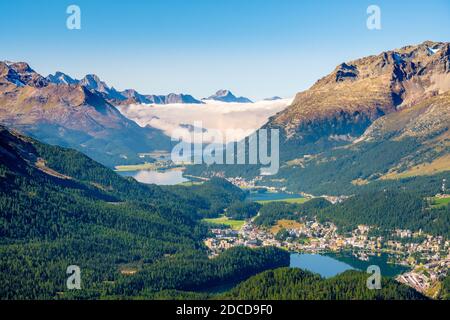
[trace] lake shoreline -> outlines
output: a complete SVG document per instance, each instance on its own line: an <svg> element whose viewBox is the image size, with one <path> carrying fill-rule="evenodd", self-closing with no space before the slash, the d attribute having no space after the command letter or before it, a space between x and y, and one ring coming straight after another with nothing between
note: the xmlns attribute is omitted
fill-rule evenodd
<svg viewBox="0 0 450 320"><path fill-rule="evenodd" d="M166 185L176 185L186 183L192 181L184 176L183 174L185 167L173 167L167 168L151 169L120 171L116 171L119 175L126 177L131 177L141 183L147 184Z"/></svg>
<svg viewBox="0 0 450 320"><path fill-rule="evenodd" d="M410 271L410 268L402 265L390 262L389 261L390 256L385 253L378 255L370 255L368 260L361 260L356 257L354 251L343 251L337 252L327 251L314 253L298 252L290 252L291 259L290 266L292 268L298 268L317 273L325 277L331 277L349 270L357 270L365 272L369 266L376 265L380 267L381 273L384 276L394 278L403 273Z"/></svg>

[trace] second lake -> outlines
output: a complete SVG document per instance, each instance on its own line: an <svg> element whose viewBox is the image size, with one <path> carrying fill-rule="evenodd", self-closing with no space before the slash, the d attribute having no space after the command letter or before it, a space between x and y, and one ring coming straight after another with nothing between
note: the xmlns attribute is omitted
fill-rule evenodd
<svg viewBox="0 0 450 320"><path fill-rule="evenodd" d="M142 183L148 184L167 185L174 185L189 181L187 178L183 177L183 171L179 169L172 169L170 170L159 171L151 170L125 171L119 172L121 176L132 177L136 180Z"/></svg>
<svg viewBox="0 0 450 320"><path fill-rule="evenodd" d="M290 268L299 268L317 273L326 278L332 277L345 271L350 270L355 270L366 271L368 266L372 265L376 265L380 267L382 276L394 277L409 270L408 268L400 265L392 264L388 263L388 256L384 254L380 256L369 256L368 261L362 261L348 253L330 254L308 254L292 253L290 257Z"/></svg>

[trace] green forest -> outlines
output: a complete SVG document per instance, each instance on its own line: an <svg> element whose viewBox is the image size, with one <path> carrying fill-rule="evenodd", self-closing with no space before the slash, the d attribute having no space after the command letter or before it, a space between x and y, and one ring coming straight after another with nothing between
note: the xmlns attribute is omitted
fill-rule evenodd
<svg viewBox="0 0 450 320"><path fill-rule="evenodd" d="M450 300L450 275L446 275L448 276L442 281L442 287L440 293L440 298L444 300Z"/></svg>
<svg viewBox="0 0 450 320"><path fill-rule="evenodd" d="M328 279L323 278L313 273L299 269L279 268L280 269L266 271L251 278L241 283L221 297L227 299L260 300L373 300L423 300L428 299L414 290L398 283L391 279L382 277L381 290L372 290L368 289L366 284L367 278L367 274L356 271L348 271Z"/></svg>
<svg viewBox="0 0 450 320"><path fill-rule="evenodd" d="M185 187L162 187L141 184L132 179L126 179L75 151L47 145L1 130L0 160L0 223L1 245L0 278L1 284L0 295L1 299L18 299L95 298L110 295L117 297L140 295L142 290L189 289L201 289L223 282L241 280L269 268L285 266L289 263L287 253L278 249L267 248L259 250L241 249L232 250L214 260L209 260L201 239L206 238L207 226L200 222L204 216L220 213L233 202L240 201L245 197L245 193L224 180L214 179L193 188ZM65 282L67 278L66 269L70 265L77 265L81 268L83 289L78 292L67 292ZM139 271L134 275L125 275L120 271L131 268ZM45 169L34 164L45 161Z"/></svg>
<svg viewBox="0 0 450 320"><path fill-rule="evenodd" d="M321 219L333 219L337 223L348 224L339 212L347 209L348 203L332 207L328 201L318 198L302 204L271 203L263 206L245 201L246 193L225 180L216 178L199 185L165 187L141 184L130 178L124 178L80 153L73 150L43 144L0 128L0 283L0 299L110 299L253 298L337 298L342 299L365 298L423 298L406 287L389 283L381 297L366 294L358 281L351 285L353 275L342 275L335 280L321 279L317 276L293 270L276 269L289 266L289 252L271 247L259 249L237 247L226 251L213 259L209 258L203 240L208 235L208 227L201 219L225 214L233 218L250 218L260 212L255 222L268 226L278 219L295 215L312 215L318 212ZM82 290L68 290L66 285L68 265L77 265L81 268ZM365 217L358 215L358 196L350 199L355 209L351 221L364 221ZM272 285L264 289L260 281L273 281L273 274L280 275ZM412 215L423 204L418 200L410 203ZM392 221L379 221L389 226L395 225L402 217L391 217ZM230 291L215 293L216 287L236 287ZM284 276L293 281L290 288L281 281ZM288 288L299 289L298 293L287 293ZM380 206L386 205L379 195ZM443 219L444 229L448 220ZM253 288L246 293L246 287Z"/></svg>
<svg viewBox="0 0 450 320"><path fill-rule="evenodd" d="M421 230L434 235L440 235L450 239L450 205L435 207L431 206L430 201L422 195L414 192L402 191L377 191L375 192L363 192L351 197L340 203L334 205L322 198L316 198L302 204L279 202L273 202L263 206L258 217L254 220L257 225L269 227L275 225L278 220L284 219L301 221L305 218L316 218L321 222L332 222L338 227L341 233L353 230L359 225L363 224L377 227L381 230L408 229L415 231Z"/></svg>
<svg viewBox="0 0 450 320"><path fill-rule="evenodd" d="M425 156L415 151L421 142L411 138L407 138L400 141L382 140L332 148L325 142L318 141L313 144L297 144L286 141L280 147L280 160L282 164L278 173L274 176L268 176L258 183L265 186L284 187L293 192L305 192L318 195L322 194L333 195L349 195L362 192L369 192L386 190L403 190L417 192L429 195L433 195L440 191L443 178L450 180L450 171L443 172L428 176L416 176L390 180L381 180L380 177L407 157L409 163L416 163L429 162L438 157L444 152L433 152ZM250 179L259 175L260 165L238 165L234 166L220 165L214 165L208 166L198 165L189 167L187 172L197 176L203 175L207 176L219 171L230 177L240 176ZM351 182L360 179L369 183L364 185L357 185ZM303 159L302 165L288 163L295 159ZM406 166L402 165L396 169L400 173L406 170Z"/></svg>

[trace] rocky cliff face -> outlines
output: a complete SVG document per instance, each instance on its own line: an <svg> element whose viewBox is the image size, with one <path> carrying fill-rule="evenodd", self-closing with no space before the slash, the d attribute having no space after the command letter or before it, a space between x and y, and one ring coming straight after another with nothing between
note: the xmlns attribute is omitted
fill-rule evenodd
<svg viewBox="0 0 450 320"><path fill-rule="evenodd" d="M439 174L450 170L450 43L426 42L419 45L410 46L341 64L330 74L316 82L308 91L298 93L292 105L272 118L265 127L279 128L284 135L280 150L284 165L280 170L280 177L287 179L289 183L300 190L314 190L318 192L341 192L344 187L350 192L354 186L368 184L374 181L396 179L408 177Z"/></svg>
<svg viewBox="0 0 450 320"><path fill-rule="evenodd" d="M307 142L313 142L321 138L344 137L348 139L357 139L377 119L383 116L401 111L437 95L444 93L450 89L450 43L427 42L414 46L409 46L399 49L341 64L330 74L316 82L309 90L298 93L291 106L270 119L266 127L274 127L282 129L285 139L301 144Z"/></svg>

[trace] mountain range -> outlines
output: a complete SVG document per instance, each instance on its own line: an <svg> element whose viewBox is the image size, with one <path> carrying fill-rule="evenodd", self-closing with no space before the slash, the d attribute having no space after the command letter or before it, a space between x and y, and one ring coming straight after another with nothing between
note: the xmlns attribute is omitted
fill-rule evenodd
<svg viewBox="0 0 450 320"><path fill-rule="evenodd" d="M49 82L57 84L79 84L90 90L99 93L109 102L114 105L143 104L166 104L179 103L202 104L203 102L194 98L193 96L186 94L179 94L171 93L167 95L143 95L133 89L127 89L123 91L117 91L114 87L110 87L95 74L89 74L80 80L75 79L59 71L54 74L46 77Z"/></svg>
<svg viewBox="0 0 450 320"><path fill-rule="evenodd" d="M319 80L308 90L298 93L290 106L273 116L262 128L280 129L280 154L282 165L278 176L264 178L264 185L281 181L297 191L332 193L352 192L354 185L364 185L376 181L422 175L430 175L450 170L450 43L426 41L422 43L339 64L331 73ZM197 174L212 175L219 173L231 176L241 176L254 177L258 175L257 165L237 168L221 165L214 167L193 169Z"/></svg>
<svg viewBox="0 0 450 320"><path fill-rule="evenodd" d="M89 74L79 80L59 71L44 77L31 68L26 62L0 62L0 120L2 124L21 131L44 142L77 149L107 166L139 162L138 153L147 153L153 150L170 150L171 145L170 138L157 129L148 126L143 128L125 117L117 110L116 106L135 104L205 104L189 94L143 95L133 89L119 91L109 85L94 74ZM221 90L209 99L225 102L250 102L248 98L236 97L228 90Z"/></svg>
<svg viewBox="0 0 450 320"><path fill-rule="evenodd" d="M337 165L335 153L339 150L341 159L346 155L350 160L355 153L369 157L370 152L376 152L368 147L380 142L393 155L390 161L386 160L371 172L352 175L352 183L365 183L374 180L421 173L432 173L444 171L450 167L449 136L450 43L426 41L422 43L339 64L331 73L319 80L309 89L297 94L291 105L271 118L263 128L281 129L281 158L284 164L280 173L290 177L296 172L301 175L326 162L334 171L333 164ZM103 163L109 165L136 161L136 153L170 148L170 139L160 131L150 127L142 128L132 121L126 118L116 109L115 105L135 103L204 103L188 95L170 94L166 96L143 95L132 89L119 92L94 75L88 75L79 81L61 72L44 77L34 71L25 63L1 62L0 67L0 119L3 124L23 131L45 142L76 148ZM228 90L220 90L206 99L227 102L251 102L248 98L236 96ZM230 174L242 174L235 168L226 168Z"/></svg>
<svg viewBox="0 0 450 320"><path fill-rule="evenodd" d="M147 127L143 128L125 117L109 102L105 99L104 94L112 94L113 90L101 82L97 82L95 77L87 77L81 81L88 85L95 86L96 90L91 90L87 87L62 74L55 75L59 83L54 83L36 72L27 64L22 62L16 63L0 62L0 122L9 127L17 129L47 143L73 148L81 151L98 161L110 166L122 163L136 163L138 159L137 153L170 148L170 139L157 129Z"/></svg>
<svg viewBox="0 0 450 320"><path fill-rule="evenodd" d="M114 87L110 87L95 74L89 74L80 80L75 79L64 73L59 71L54 74L50 74L45 78L48 82L56 84L63 84L74 85L79 84L92 91L94 91L100 94L109 102L113 105L146 104L204 104L203 100L213 100L231 103L253 103L250 99L243 97L236 97L230 90L220 90L210 97L199 100L188 94L180 94L172 93L165 95L143 94L140 93L134 89L127 89L123 91L117 91ZM276 100L282 98L276 97L271 98L271 100Z"/></svg>

